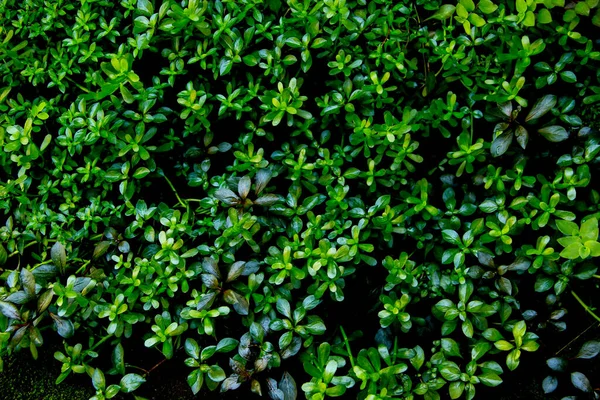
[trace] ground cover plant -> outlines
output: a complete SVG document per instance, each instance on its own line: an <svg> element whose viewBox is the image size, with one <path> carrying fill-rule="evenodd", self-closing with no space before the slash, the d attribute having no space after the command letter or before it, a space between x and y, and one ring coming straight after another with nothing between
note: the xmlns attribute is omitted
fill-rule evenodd
<svg viewBox="0 0 600 400"><path fill-rule="evenodd" d="M181 0L0 0L0 372L19 375L20 360L53 358L55 384L86 380L93 400L161 398L149 389L166 374L186 380L189 395L250 398L252 393L276 400L342 398L368 400L466 398L502 393L503 382L520 377L539 387L540 398L598 398L599 304L600 194L595 184L600 158L600 9L598 0L458 0Z"/></svg>

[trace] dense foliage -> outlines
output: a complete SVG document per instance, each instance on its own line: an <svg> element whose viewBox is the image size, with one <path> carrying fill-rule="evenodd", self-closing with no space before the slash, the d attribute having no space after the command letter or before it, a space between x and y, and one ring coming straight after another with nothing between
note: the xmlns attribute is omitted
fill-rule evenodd
<svg viewBox="0 0 600 400"><path fill-rule="evenodd" d="M53 355L63 366L56 374L58 384L73 374L88 375L99 400L134 392L141 398L146 379L161 372L160 362L185 353L181 369L193 393L249 391L278 400L337 397L379 400L394 398L472 398L484 386L496 387L553 333L567 330L568 313L584 312L583 324L600 322L591 300L598 301L600 193L590 187L600 162L600 57L598 0L567 2L563 0L243 0L0 0L0 267L0 357L38 355L48 335L64 337L64 350ZM543 390L550 394L558 387L598 397L598 376L587 376L584 363L572 370L564 357L550 358ZM600 341L577 342L579 359L594 359L600 350Z"/></svg>

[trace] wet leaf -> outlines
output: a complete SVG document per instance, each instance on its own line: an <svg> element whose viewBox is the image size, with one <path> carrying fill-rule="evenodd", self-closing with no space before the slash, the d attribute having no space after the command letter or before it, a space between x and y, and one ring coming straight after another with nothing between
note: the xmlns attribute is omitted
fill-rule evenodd
<svg viewBox="0 0 600 400"><path fill-rule="evenodd" d="M270 180L271 180L272 174L270 170L268 169L261 169L256 173L255 180L255 194L258 195L262 192L267 185Z"/></svg>
<svg viewBox="0 0 600 400"><path fill-rule="evenodd" d="M557 97L554 95L546 95L541 98L537 100L533 107L527 116L525 120L527 122L540 118L556 106L557 101Z"/></svg>
<svg viewBox="0 0 600 400"><path fill-rule="evenodd" d="M20 280L22 285L26 292L30 295L34 295L35 293L35 278L32 272L26 268L22 268L20 274Z"/></svg>
<svg viewBox="0 0 600 400"><path fill-rule="evenodd" d="M2 244L0 242L0 267L4 265L6 263L8 256L8 254L6 250Z"/></svg>
<svg viewBox="0 0 600 400"><path fill-rule="evenodd" d="M40 315L43 312L48 308L51 303L54 293L52 289L49 289L42 293L38 299L37 310Z"/></svg>
<svg viewBox="0 0 600 400"><path fill-rule="evenodd" d="M69 338L73 336L74 332L74 327L73 323L69 320L61 318L52 313L49 313L54 321L55 328L57 329L58 334L64 338Z"/></svg>
<svg viewBox="0 0 600 400"><path fill-rule="evenodd" d="M96 245L94 249L92 259L97 259L106 253L111 243L110 241L101 241Z"/></svg>
<svg viewBox="0 0 600 400"><path fill-rule="evenodd" d="M121 390L125 393L130 393L134 391L142 385L142 383L146 382L145 378L137 374L131 373L124 376L120 381Z"/></svg>
<svg viewBox="0 0 600 400"><path fill-rule="evenodd" d="M592 387L590 382L589 380L583 373L579 372L572 372L571 375L571 381L573 385L576 388L584 392L588 393L592 391Z"/></svg>
<svg viewBox="0 0 600 400"><path fill-rule="evenodd" d="M507 151L511 144L513 139L513 131L506 131L495 137L492 142L490 149L490 151L493 157L498 157L502 155Z"/></svg>
<svg viewBox="0 0 600 400"><path fill-rule="evenodd" d="M585 343L583 345L578 353L575 357L578 358L587 359L591 359L596 357L600 351L600 341L598 341L592 340Z"/></svg>
<svg viewBox="0 0 600 400"><path fill-rule="evenodd" d="M240 180L238 184L238 193L241 198L242 199L246 199L250 191L251 185L251 181L250 177L246 176L245 176L240 179Z"/></svg>
<svg viewBox="0 0 600 400"><path fill-rule="evenodd" d="M9 318L14 319L21 320L21 316L19 311L17 307L11 303L3 301L0 301L0 312L5 316Z"/></svg>
<svg viewBox="0 0 600 400"><path fill-rule="evenodd" d="M550 142L560 142L569 139L569 134L565 128L561 126L556 125L552 125L539 129L538 132L543 136Z"/></svg>
<svg viewBox="0 0 600 400"><path fill-rule="evenodd" d="M63 244L57 241L51 248L51 258L55 266L57 267L61 274L64 274L66 266L66 252L65 248Z"/></svg>
<svg viewBox="0 0 600 400"><path fill-rule="evenodd" d="M278 195L274 194L266 194L253 201L255 202L252 202L257 205L264 206L270 206L274 204L279 201L280 197Z"/></svg>
<svg viewBox="0 0 600 400"><path fill-rule="evenodd" d="M297 388L296 383L292 376L286 371L283 374L282 378L279 383L279 389L283 392L284 400L295 400L297 397Z"/></svg>
<svg viewBox="0 0 600 400"><path fill-rule="evenodd" d="M545 394L551 393L555 391L558 385L558 379L555 377L551 376L547 376L543 381L542 383L542 387L544 391Z"/></svg>
<svg viewBox="0 0 600 400"><path fill-rule="evenodd" d="M124 349L121 343L118 343L115 347L112 353L112 360L113 366L115 370L118 374L124 375L125 373L124 350Z"/></svg>

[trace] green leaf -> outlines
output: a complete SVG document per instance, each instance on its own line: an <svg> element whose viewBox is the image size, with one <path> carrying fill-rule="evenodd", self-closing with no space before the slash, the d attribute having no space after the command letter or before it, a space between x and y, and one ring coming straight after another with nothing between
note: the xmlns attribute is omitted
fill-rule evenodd
<svg viewBox="0 0 600 400"><path fill-rule="evenodd" d="M537 16L537 21L542 24L547 24L552 22L552 16L549 10L545 8L542 8L538 11Z"/></svg>
<svg viewBox="0 0 600 400"><path fill-rule="evenodd" d="M133 175L133 177L137 179L141 179L148 175L151 172L148 168L144 167L141 167L137 168Z"/></svg>
<svg viewBox="0 0 600 400"><path fill-rule="evenodd" d="M510 350L514 348L514 345L511 343L505 340L500 340L496 342L495 341L494 345L496 348L502 351L506 351Z"/></svg>
<svg viewBox="0 0 600 400"><path fill-rule="evenodd" d="M561 126L556 125L552 125L540 129L537 131L549 141L552 142L561 142L569 138L569 134L565 128Z"/></svg>
<svg viewBox="0 0 600 400"><path fill-rule="evenodd" d="M123 100L128 104L132 104L135 100L133 96L130 91L126 88L124 84L120 84L120 90Z"/></svg>
<svg viewBox="0 0 600 400"><path fill-rule="evenodd" d="M444 230L443 229L442 234L443 239L452 244L456 245L461 244L460 236L459 235L456 231L452 230Z"/></svg>
<svg viewBox="0 0 600 400"><path fill-rule="evenodd" d="M26 292L30 295L34 295L35 293L35 278L31 271L26 268L22 268L20 274L20 280L22 285Z"/></svg>
<svg viewBox="0 0 600 400"><path fill-rule="evenodd" d="M464 391L465 387L465 383L460 381L455 381L457 382L452 382L449 386L449 394L451 399L456 399L460 398Z"/></svg>
<svg viewBox="0 0 600 400"><path fill-rule="evenodd" d="M112 354L112 360L113 366L115 370L118 374L124 375L125 373L124 351L123 347L121 343L118 343L115 347Z"/></svg>
<svg viewBox="0 0 600 400"><path fill-rule="evenodd" d="M525 335L526 329L526 325L525 321L518 321L513 327L512 332L514 337L517 338L521 338Z"/></svg>
<svg viewBox="0 0 600 400"><path fill-rule="evenodd" d="M583 1L579 2L578 2L575 7L575 11L577 14L586 16L586 17L590 15L590 7Z"/></svg>
<svg viewBox="0 0 600 400"><path fill-rule="evenodd" d="M285 299L281 298L277 300L276 307L279 312L287 318L290 319L292 318L291 312L291 308L289 302Z"/></svg>
<svg viewBox="0 0 600 400"><path fill-rule="evenodd" d="M514 136L512 131L506 131L497 136L495 136L490 147L490 151L493 157L498 157L502 155L507 151L511 144Z"/></svg>
<svg viewBox="0 0 600 400"><path fill-rule="evenodd" d="M66 251L64 245L58 241L51 247L51 258L55 266L57 267L61 274L64 274L66 266Z"/></svg>
<svg viewBox="0 0 600 400"><path fill-rule="evenodd" d="M441 341L441 347L444 352L447 356L451 356L462 357L459 349L458 344L455 340L447 338L442 338Z"/></svg>
<svg viewBox="0 0 600 400"><path fill-rule="evenodd" d="M507 356L506 362L509 369L509 370L513 371L518 367L520 360L519 362L520 356L520 350L518 349L513 349Z"/></svg>
<svg viewBox="0 0 600 400"><path fill-rule="evenodd" d="M101 241L95 246L92 257L94 260L99 258L107 252L112 242L108 241Z"/></svg>
<svg viewBox="0 0 600 400"><path fill-rule="evenodd" d="M0 301L0 312L5 316L9 318L14 319L21 320L21 316L19 311L17 307L11 303L3 301Z"/></svg>
<svg viewBox="0 0 600 400"><path fill-rule="evenodd" d="M478 376L479 379L481 383L482 383L486 386L493 387L500 385L502 383L502 379L496 374L491 372L487 372L483 374Z"/></svg>
<svg viewBox="0 0 600 400"><path fill-rule="evenodd" d="M598 222L597 218L589 218L582 224L580 229L580 233L584 242L589 241L597 241L599 233Z"/></svg>
<svg viewBox="0 0 600 400"><path fill-rule="evenodd" d="M426 21L430 19L445 20L451 18L456 8L454 5L450 4L444 4L431 16L424 21Z"/></svg>
<svg viewBox="0 0 600 400"><path fill-rule="evenodd" d="M192 338L187 338L184 345L185 350L188 355L193 358L197 360L200 358L200 347L196 341Z"/></svg>
<svg viewBox="0 0 600 400"><path fill-rule="evenodd" d="M223 381L226 377L226 375L223 369L217 365L210 366L207 376L214 382L219 382Z"/></svg>
<svg viewBox="0 0 600 400"><path fill-rule="evenodd" d="M110 385L106 388L105 395L107 399L110 399L114 397L120 392L121 388L119 385L113 384L111 385Z"/></svg>
<svg viewBox="0 0 600 400"><path fill-rule="evenodd" d="M580 249L585 246L582 245L584 244L578 243L573 243L569 245L560 253L561 258L562 257L568 259L573 260L578 258L580 254Z"/></svg>
<svg viewBox="0 0 600 400"><path fill-rule="evenodd" d="M190 386L193 393L195 395L201 390L204 380L204 374L199 370L201 369L196 369L190 373L187 378L188 385Z"/></svg>
<svg viewBox="0 0 600 400"><path fill-rule="evenodd" d="M153 6L151 1L149 0L138 0L137 3L137 7L139 11L140 11L147 16L151 16L154 12Z"/></svg>
<svg viewBox="0 0 600 400"><path fill-rule="evenodd" d="M73 336L75 329L73 323L69 320L61 318L52 313L49 313L54 321L55 328L57 329L58 334L64 338L69 338Z"/></svg>
<svg viewBox="0 0 600 400"><path fill-rule="evenodd" d="M576 234L579 233L579 227L576 223L568 221L562 220L557 220L556 223L557 227L563 234L571 236Z"/></svg>
<svg viewBox="0 0 600 400"><path fill-rule="evenodd" d="M461 374L460 368L454 362L446 361L440 364L439 369L440 373L445 380L450 381L455 381L459 379Z"/></svg>
<svg viewBox="0 0 600 400"><path fill-rule="evenodd" d="M134 391L141 386L142 383L146 382L145 378L137 374L131 373L126 375L120 380L120 384L121 388L124 393L130 393Z"/></svg>
<svg viewBox="0 0 600 400"><path fill-rule="evenodd" d="M238 346L239 342L238 340L231 338L225 338L221 340L220 340L216 347L216 352L224 353L229 352L233 350Z"/></svg>
<svg viewBox="0 0 600 400"><path fill-rule="evenodd" d="M479 9L485 14L490 14L497 10L498 8L499 7L490 0L481 0L478 5Z"/></svg>
<svg viewBox="0 0 600 400"><path fill-rule="evenodd" d="M97 390L104 391L106 383L104 375L102 371L98 368L95 368L92 377L92 381L93 385Z"/></svg>
<svg viewBox="0 0 600 400"><path fill-rule="evenodd" d="M8 256L8 254L6 250L2 244L0 242L0 267L4 265L6 263Z"/></svg>
<svg viewBox="0 0 600 400"><path fill-rule="evenodd" d="M525 120L527 122L538 119L544 115L556 106L557 101L557 97L554 95L545 95L536 102L531 110L527 116Z"/></svg>
<svg viewBox="0 0 600 400"><path fill-rule="evenodd" d="M596 357L600 352L600 341L593 340L585 343L581 348L575 358L586 359L592 359Z"/></svg>
<svg viewBox="0 0 600 400"><path fill-rule="evenodd" d="M42 293L38 299L37 308L38 314L40 314L44 312L50 305L52 301L54 293L52 289L49 289Z"/></svg>

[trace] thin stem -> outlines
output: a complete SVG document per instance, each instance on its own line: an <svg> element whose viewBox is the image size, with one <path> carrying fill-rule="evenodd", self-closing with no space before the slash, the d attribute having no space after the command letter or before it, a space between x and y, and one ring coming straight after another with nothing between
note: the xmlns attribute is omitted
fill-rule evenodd
<svg viewBox="0 0 600 400"><path fill-rule="evenodd" d="M355 365L350 346L348 338L342 326L340 326L340 330L343 337L345 343L346 349L348 353L351 365L354 368Z"/></svg>
<svg viewBox="0 0 600 400"><path fill-rule="evenodd" d="M92 351L98 347L113 336L114 335L110 334L105 336L104 337L90 348L91 352Z"/></svg>
<svg viewBox="0 0 600 400"><path fill-rule="evenodd" d="M163 359L155 365L149 370L147 372L145 375L146 376L150 374L151 372L157 368L166 361L167 361L167 358L165 358Z"/></svg>
<svg viewBox="0 0 600 400"><path fill-rule="evenodd" d="M594 313L590 307L585 303L583 301L574 291L571 291L571 293L575 298L590 315L600 322L600 317Z"/></svg>
<svg viewBox="0 0 600 400"><path fill-rule="evenodd" d="M137 369L144 372L146 375L150 372L149 371L143 368L133 365L130 364L126 364L125 363L126 367Z"/></svg>
<svg viewBox="0 0 600 400"><path fill-rule="evenodd" d="M170 181L166 175L162 174L163 176L174 193L180 205L185 208L187 207L183 200L180 197L171 181Z"/></svg>
<svg viewBox="0 0 600 400"><path fill-rule="evenodd" d="M87 266L92 261L90 260L86 261L76 272L76 274L78 274L83 271L84 271Z"/></svg>
<svg viewBox="0 0 600 400"><path fill-rule="evenodd" d="M31 242L23 246L23 249L27 248L35 244L37 244L37 242L33 241L35 242ZM18 254L20 254L19 250L16 250L13 252L8 256L9 258Z"/></svg>
<svg viewBox="0 0 600 400"><path fill-rule="evenodd" d="M555 356L557 356L564 350L577 340L589 330L593 327L596 326L600 327L600 325L595 322L594 322L587 328L573 339L570 341L557 352L556 351Z"/></svg>
<svg viewBox="0 0 600 400"><path fill-rule="evenodd" d="M89 94L90 92L91 91L82 86L76 82L68 76L65 77L65 78L77 86L80 90L84 91L84 92Z"/></svg>
<svg viewBox="0 0 600 400"><path fill-rule="evenodd" d="M594 278L599 279L600 279L600 275L593 275Z"/></svg>

